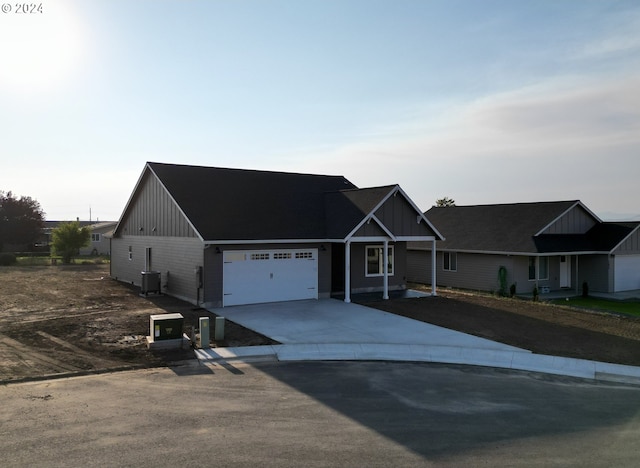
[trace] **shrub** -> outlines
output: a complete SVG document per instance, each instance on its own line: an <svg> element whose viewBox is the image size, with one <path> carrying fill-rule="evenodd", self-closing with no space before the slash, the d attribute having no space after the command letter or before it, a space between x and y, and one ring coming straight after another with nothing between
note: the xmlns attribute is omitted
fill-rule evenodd
<svg viewBox="0 0 640 468"><path fill-rule="evenodd" d="M515 297L516 293L516 289L517 287L515 283L512 283L510 287L510 296L511 298Z"/></svg>
<svg viewBox="0 0 640 468"><path fill-rule="evenodd" d="M589 295L589 287L587 282L585 280L582 285L582 296L584 297L588 297Z"/></svg>
<svg viewBox="0 0 640 468"><path fill-rule="evenodd" d="M0 266L8 266L16 264L17 260L16 256L12 253L0 253Z"/></svg>
<svg viewBox="0 0 640 468"><path fill-rule="evenodd" d="M537 286L534 286L532 293L533 297L533 301L538 301L539 299L539 291Z"/></svg>

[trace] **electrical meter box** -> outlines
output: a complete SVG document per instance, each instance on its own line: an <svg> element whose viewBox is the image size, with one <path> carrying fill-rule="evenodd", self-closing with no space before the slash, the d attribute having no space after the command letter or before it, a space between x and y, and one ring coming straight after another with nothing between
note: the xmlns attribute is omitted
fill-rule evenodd
<svg viewBox="0 0 640 468"><path fill-rule="evenodd" d="M152 341L159 341L166 340L181 339L183 334L183 325L184 319L181 313L171 313L167 314L150 315L150 336Z"/></svg>

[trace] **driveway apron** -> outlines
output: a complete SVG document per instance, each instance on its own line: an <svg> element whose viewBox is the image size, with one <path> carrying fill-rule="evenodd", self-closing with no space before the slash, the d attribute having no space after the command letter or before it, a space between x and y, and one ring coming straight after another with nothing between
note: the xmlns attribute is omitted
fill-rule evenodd
<svg viewBox="0 0 640 468"><path fill-rule="evenodd" d="M361 305L333 299L321 299L262 304L257 304L210 309L214 313L271 338L283 344L317 344L321 343L378 344L416 344L436 346L449 346L510 351L520 351L518 348L403 317Z"/></svg>

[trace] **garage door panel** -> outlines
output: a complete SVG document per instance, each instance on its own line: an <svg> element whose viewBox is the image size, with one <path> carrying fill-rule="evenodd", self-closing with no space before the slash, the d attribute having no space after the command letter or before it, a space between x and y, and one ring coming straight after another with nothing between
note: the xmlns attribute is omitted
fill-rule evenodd
<svg viewBox="0 0 640 468"><path fill-rule="evenodd" d="M318 282L317 249L294 250L284 249L265 251L225 251L223 274L224 295L223 306L246 304L317 298L318 294L317 287Z"/></svg>
<svg viewBox="0 0 640 468"><path fill-rule="evenodd" d="M615 256L615 274L614 278L615 282L614 289L616 292L634 290L640 289L640 255L632 255L628 256Z"/></svg>

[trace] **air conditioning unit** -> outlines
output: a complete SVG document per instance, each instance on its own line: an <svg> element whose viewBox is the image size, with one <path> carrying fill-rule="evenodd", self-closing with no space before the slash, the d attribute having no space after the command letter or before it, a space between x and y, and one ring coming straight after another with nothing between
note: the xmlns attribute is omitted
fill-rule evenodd
<svg viewBox="0 0 640 468"><path fill-rule="evenodd" d="M151 292L161 294L161 273L158 271L141 271L142 278L141 283L141 294L147 295Z"/></svg>

